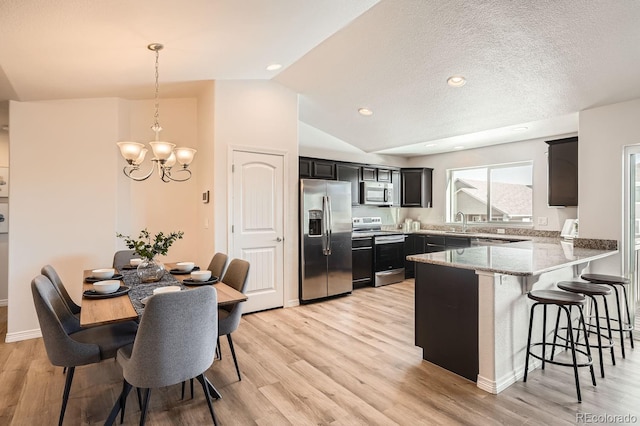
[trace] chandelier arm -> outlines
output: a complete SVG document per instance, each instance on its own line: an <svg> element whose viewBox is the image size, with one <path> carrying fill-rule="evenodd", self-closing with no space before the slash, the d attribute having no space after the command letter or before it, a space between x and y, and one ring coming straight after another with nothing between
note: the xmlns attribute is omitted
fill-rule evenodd
<svg viewBox="0 0 640 426"><path fill-rule="evenodd" d="M172 181L179 182L183 182L188 180L191 178L192 174L191 169L190 171L187 167L177 170L177 172L187 172L188 176L182 179L177 178L173 178L171 175L170 170L169 170L165 173L166 177Z"/></svg>
<svg viewBox="0 0 640 426"><path fill-rule="evenodd" d="M123 169L123 173L129 178L135 181L143 181L149 178L152 174L155 167L155 162L152 166L152 167L148 173L146 175L137 177L133 175L133 173L140 170L139 167L133 166L125 166Z"/></svg>

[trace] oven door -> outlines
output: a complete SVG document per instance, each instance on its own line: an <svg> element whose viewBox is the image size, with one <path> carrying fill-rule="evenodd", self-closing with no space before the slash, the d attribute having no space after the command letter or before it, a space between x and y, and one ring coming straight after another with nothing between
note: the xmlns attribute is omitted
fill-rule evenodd
<svg viewBox="0 0 640 426"><path fill-rule="evenodd" d="M405 272L404 267L404 245L405 235L386 235L384 236L376 236L374 239L374 249L375 253L374 258L375 281L374 284L376 287L403 281Z"/></svg>

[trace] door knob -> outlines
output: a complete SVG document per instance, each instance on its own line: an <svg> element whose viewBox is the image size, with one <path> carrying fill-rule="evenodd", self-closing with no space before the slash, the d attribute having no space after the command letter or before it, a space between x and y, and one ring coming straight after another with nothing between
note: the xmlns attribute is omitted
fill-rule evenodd
<svg viewBox="0 0 640 426"><path fill-rule="evenodd" d="M279 242L283 241L283 239L279 237L278 238L277 236L276 241Z"/></svg>

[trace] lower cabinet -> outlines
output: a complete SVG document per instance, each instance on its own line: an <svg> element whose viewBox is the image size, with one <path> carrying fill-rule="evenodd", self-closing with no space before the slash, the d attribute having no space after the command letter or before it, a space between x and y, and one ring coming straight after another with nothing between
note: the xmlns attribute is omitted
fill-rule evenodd
<svg viewBox="0 0 640 426"><path fill-rule="evenodd" d="M368 286L373 284L373 237L365 237L363 238L354 238L352 241L352 279L354 288Z"/></svg>
<svg viewBox="0 0 640 426"><path fill-rule="evenodd" d="M405 241L405 256L417 254L421 254L426 252L426 236L417 234L409 234ZM415 262L409 261L405 259L405 278L413 278L415 273Z"/></svg>

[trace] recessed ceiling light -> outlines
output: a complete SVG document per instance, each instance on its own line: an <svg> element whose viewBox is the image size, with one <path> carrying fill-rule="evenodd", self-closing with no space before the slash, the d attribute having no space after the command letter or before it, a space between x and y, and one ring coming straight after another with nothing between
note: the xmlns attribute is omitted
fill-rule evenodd
<svg viewBox="0 0 640 426"><path fill-rule="evenodd" d="M372 110L368 108L362 107L363 108L359 108L358 111L361 115L366 116L370 116L374 113L373 112Z"/></svg>
<svg viewBox="0 0 640 426"><path fill-rule="evenodd" d="M521 127L517 127L510 129L514 132L523 132L528 130L528 127L522 126Z"/></svg>
<svg viewBox="0 0 640 426"><path fill-rule="evenodd" d="M277 63L275 63L268 65L266 68L267 71L273 71L278 70L282 68L282 65Z"/></svg>
<svg viewBox="0 0 640 426"><path fill-rule="evenodd" d="M434 147L438 145L435 143L428 143L423 146L428 148L430 147Z"/></svg>
<svg viewBox="0 0 640 426"><path fill-rule="evenodd" d="M465 77L459 75L450 76L447 80L448 85L452 87L461 87L465 85L466 81Z"/></svg>
<svg viewBox="0 0 640 426"><path fill-rule="evenodd" d="M460 150L464 149L464 146L455 146L454 149L456 150Z"/></svg>

